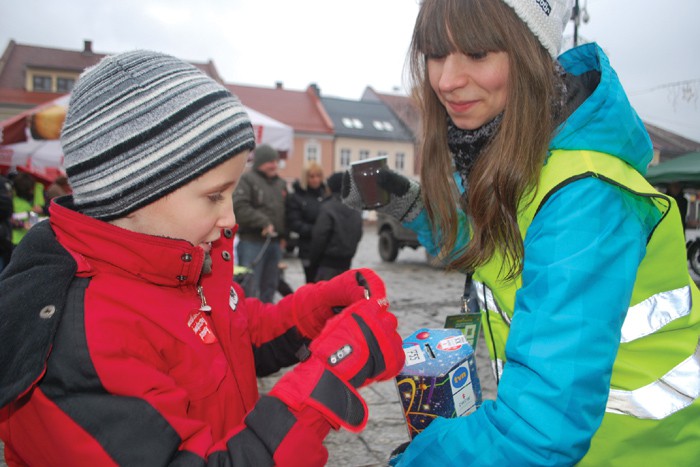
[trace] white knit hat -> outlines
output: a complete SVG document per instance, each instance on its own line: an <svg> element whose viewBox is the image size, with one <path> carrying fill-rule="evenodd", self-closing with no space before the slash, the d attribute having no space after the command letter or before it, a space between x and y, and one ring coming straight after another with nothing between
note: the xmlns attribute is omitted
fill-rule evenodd
<svg viewBox="0 0 700 467"><path fill-rule="evenodd" d="M571 18L571 13L573 8L574 0L503 0L506 4L510 6L529 28L554 59L558 56L561 47L563 32L566 25Z"/></svg>

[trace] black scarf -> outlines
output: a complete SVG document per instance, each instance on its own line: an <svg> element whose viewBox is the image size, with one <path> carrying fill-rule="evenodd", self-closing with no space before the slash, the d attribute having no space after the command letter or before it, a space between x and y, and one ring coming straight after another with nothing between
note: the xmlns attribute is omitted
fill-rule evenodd
<svg viewBox="0 0 700 467"><path fill-rule="evenodd" d="M492 120L475 130L464 130L457 127L449 116L447 124L448 126L447 132L448 146L452 154L456 169L462 180L463 187L467 188L467 182L469 174L478 156L496 133L502 120L503 114L501 113Z"/></svg>

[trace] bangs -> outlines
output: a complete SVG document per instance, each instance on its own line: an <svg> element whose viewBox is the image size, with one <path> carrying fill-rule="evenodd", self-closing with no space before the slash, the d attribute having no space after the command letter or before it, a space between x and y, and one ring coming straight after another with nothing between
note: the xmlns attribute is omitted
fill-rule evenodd
<svg viewBox="0 0 700 467"><path fill-rule="evenodd" d="M416 50L426 56L443 57L455 52L466 54L489 52L506 51L506 42L502 22L492 20L503 17L504 12L500 1L486 0L424 0L425 4L417 20L414 35L414 43Z"/></svg>

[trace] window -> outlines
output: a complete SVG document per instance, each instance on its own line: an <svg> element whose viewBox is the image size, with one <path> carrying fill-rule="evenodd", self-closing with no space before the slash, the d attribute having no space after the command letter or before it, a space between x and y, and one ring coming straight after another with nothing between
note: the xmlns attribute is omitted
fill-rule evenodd
<svg viewBox="0 0 700 467"><path fill-rule="evenodd" d="M32 82L33 87L33 91L48 91L48 92L52 91L52 80L51 76L43 75L34 75Z"/></svg>
<svg viewBox="0 0 700 467"><path fill-rule="evenodd" d="M374 128L379 131L383 131L392 132L394 129L393 125L390 122L386 121L380 121L375 120L373 123Z"/></svg>
<svg viewBox="0 0 700 467"><path fill-rule="evenodd" d="M340 156L340 168L345 168L349 167L351 159L351 150L349 149L341 149Z"/></svg>
<svg viewBox="0 0 700 467"><path fill-rule="evenodd" d="M44 69L38 69L28 68L25 77L25 89L31 92L46 92L67 93L71 92L80 74L66 70L59 71Z"/></svg>
<svg viewBox="0 0 700 467"><path fill-rule="evenodd" d="M403 172L405 168L405 154L400 152L396 153L395 162L395 169L399 172Z"/></svg>
<svg viewBox="0 0 700 467"><path fill-rule="evenodd" d="M362 123L358 118L353 118L345 117L341 119L341 120L344 126L348 128L362 129L363 128L363 124Z"/></svg>
<svg viewBox="0 0 700 467"><path fill-rule="evenodd" d="M359 160L364 160L369 158L369 151L367 150L360 150L359 153Z"/></svg>
<svg viewBox="0 0 700 467"><path fill-rule="evenodd" d="M66 92L66 93L71 91L75 83L75 80L70 78L59 78L61 77L57 78L57 92L62 92L62 93Z"/></svg>
<svg viewBox="0 0 700 467"><path fill-rule="evenodd" d="M305 153L304 157L307 162L320 162L320 151L318 143L313 141L307 143L305 147Z"/></svg>

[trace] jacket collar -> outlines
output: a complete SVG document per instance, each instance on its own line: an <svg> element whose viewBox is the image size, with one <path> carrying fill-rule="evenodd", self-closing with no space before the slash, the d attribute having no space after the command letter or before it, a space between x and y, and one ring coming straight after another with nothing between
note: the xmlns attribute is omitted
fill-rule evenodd
<svg viewBox="0 0 700 467"><path fill-rule="evenodd" d="M198 284L205 255L203 250L187 241L154 236L133 232L84 215L72 209L72 196L66 196L52 200L50 221L57 237L64 247L70 251L78 264L78 275L90 276L97 270L121 271L159 285L170 286L181 286Z"/></svg>

